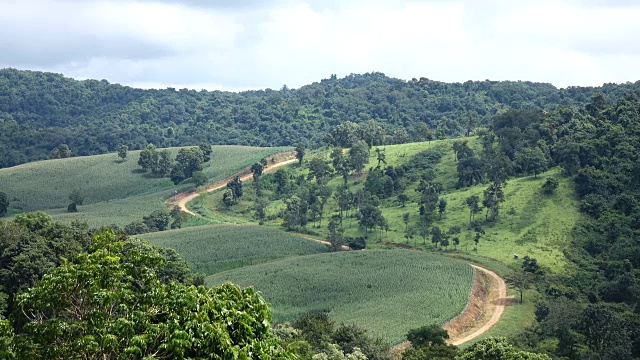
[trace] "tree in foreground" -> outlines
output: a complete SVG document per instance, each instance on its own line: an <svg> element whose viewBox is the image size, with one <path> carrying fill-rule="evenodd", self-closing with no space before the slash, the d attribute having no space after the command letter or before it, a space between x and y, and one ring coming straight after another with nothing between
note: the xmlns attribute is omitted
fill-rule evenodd
<svg viewBox="0 0 640 360"><path fill-rule="evenodd" d="M167 260L159 251L150 251L146 246L129 246L109 230L96 236L90 252L80 254L71 262L65 263L43 278L40 283L19 296L14 316L18 329L12 345L23 358L61 359L182 358L200 359L219 358L265 358L286 359L292 356L281 348L270 327L271 313L268 306L252 288L242 289L228 283L215 288L188 286L177 281L172 274L165 275Z"/></svg>
<svg viewBox="0 0 640 360"><path fill-rule="evenodd" d="M463 360L551 360L551 358L544 354L540 354L519 350L507 342L507 340L503 338L488 338L473 345L468 349L459 357L456 359Z"/></svg>

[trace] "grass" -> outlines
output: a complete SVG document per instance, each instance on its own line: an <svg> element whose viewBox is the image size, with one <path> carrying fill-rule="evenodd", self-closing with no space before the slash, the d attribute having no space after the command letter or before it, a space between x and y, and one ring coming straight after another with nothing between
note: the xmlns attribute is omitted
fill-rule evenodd
<svg viewBox="0 0 640 360"><path fill-rule="evenodd" d="M10 206L13 214L19 211L31 211L60 208L65 208L70 202L68 197L72 190L77 189L85 196L84 204L88 205L154 193L166 190L179 191L191 185L185 184L176 186L167 178L157 178L141 173L137 164L139 151L130 151L126 162L121 162L115 153L92 156L50 160L29 163L10 168L0 169L0 180L3 190L11 200ZM266 148L239 146L213 146L212 161L205 165L204 173L213 180L222 178L249 165L254 162L288 148ZM170 148L175 157L179 148Z"/></svg>
<svg viewBox="0 0 640 360"><path fill-rule="evenodd" d="M278 260L295 256L323 253L328 251L328 246L305 239L297 235L274 229L252 225L247 226L229 225L208 225L162 232L139 235L154 244L175 249L194 271L208 275L227 270Z"/></svg>
<svg viewBox="0 0 640 360"><path fill-rule="evenodd" d="M214 285L229 281L245 286L255 286L272 305L275 322L291 321L306 311L328 311L330 316L338 322L351 323L364 327L393 343L403 342L408 330L432 323L443 324L461 312L466 304L473 278L472 268L461 261L427 253L404 250L372 250L334 253L297 257L229 271L206 277L207 284Z"/></svg>
<svg viewBox="0 0 640 360"><path fill-rule="evenodd" d="M460 189L455 188L457 177L457 164L451 145L455 138L437 141L384 146L388 165L398 166L410 160L413 155L430 148L440 149L443 153L442 161L436 166L436 181L442 183L445 189L441 196L447 200L447 208L442 219L438 219L432 224L446 231L452 226L460 226L462 230L458 250L470 254L477 254L498 260L506 264L512 264L515 253L521 258L527 255L536 258L539 263L556 272L563 271L565 263L564 250L568 245L572 229L580 217L577 200L571 179L562 176L560 169L554 168L536 177L528 176L509 180L505 189L505 201L502 205L498 222L483 224L486 233L481 239L476 253L473 240L474 232L468 228L469 214L465 201L468 196L477 195L482 198L486 184ZM369 235L369 246L374 246L378 240L405 243L405 225L402 220L404 212L410 214L410 226L415 229L416 235L411 241L411 245L427 249L434 248L429 237L425 241L419 233L417 223L419 218L418 207L419 194L415 190L416 183L409 185L404 191L411 199L403 208L395 197L382 201L381 209L390 226L390 230L382 234ZM240 204L229 209L221 205L222 192L214 193L188 204L191 208L214 221L244 224L254 222L252 210L256 198L250 182L245 183L245 195ZM266 212L272 217L266 224L277 227L283 221L276 217L283 205L281 201L273 201ZM560 186L554 195L544 195L540 189L547 176L559 179ZM364 232L353 217L345 220L345 236L363 236ZM323 238L329 237L325 219L323 227L307 226L307 231ZM362 187L367 175L352 177L349 182L352 192ZM337 207L336 200L332 198L327 202L325 218L329 218ZM471 147L478 151L480 144L477 138L467 138ZM337 176L328 183L333 189L343 181ZM369 167L376 164L375 150L371 152ZM308 154L308 159L314 156L327 157L327 152ZM305 173L307 168L293 168L294 173ZM484 212L474 217L484 221Z"/></svg>

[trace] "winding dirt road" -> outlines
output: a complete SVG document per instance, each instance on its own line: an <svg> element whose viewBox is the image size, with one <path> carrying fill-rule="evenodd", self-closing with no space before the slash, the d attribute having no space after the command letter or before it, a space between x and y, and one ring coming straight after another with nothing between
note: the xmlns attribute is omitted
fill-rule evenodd
<svg viewBox="0 0 640 360"><path fill-rule="evenodd" d="M202 215L192 212L186 206L186 204L199 196L203 193L216 191L226 187L226 184L235 177L238 176L242 182L252 178L252 174L250 168L248 167L231 176L209 184L197 191L194 189L180 193L166 200L165 203L169 208L177 207L182 211L191 215L200 217ZM277 160L265 168L263 172L264 173L270 172L280 167L293 163L298 160L295 157L295 152L289 151L290 152L280 153L271 157Z"/></svg>
<svg viewBox="0 0 640 360"><path fill-rule="evenodd" d="M485 268L476 265L470 264L474 269L474 284L467 305L461 314L460 314L442 327L448 331L450 336L449 343L453 345L460 345L474 339L487 331L497 323L505 309L505 305L511 302L513 297L507 297L506 285L503 279L493 272ZM219 190L225 187L228 181L232 180L236 175L244 182L253 176L248 167L231 176L209 184L197 191L194 189L183 192L165 200L166 205L172 208L176 206L183 212L199 217L202 216L187 209L186 204L206 192L211 192ZM297 161L294 151L274 155L273 158L277 160L264 169L265 173ZM392 352L401 353L411 345L408 341L395 346ZM329 245L329 242L301 234L304 237L310 240ZM343 250L350 250L346 245Z"/></svg>

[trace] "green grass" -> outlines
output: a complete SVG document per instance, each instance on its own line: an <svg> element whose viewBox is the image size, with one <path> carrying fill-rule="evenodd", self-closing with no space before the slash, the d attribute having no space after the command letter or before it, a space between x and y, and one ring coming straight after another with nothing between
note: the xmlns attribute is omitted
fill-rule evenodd
<svg viewBox="0 0 640 360"><path fill-rule="evenodd" d="M329 311L330 316L337 322L353 323L366 328L393 343L402 342L408 330L428 324L443 324L461 312L466 305L473 278L472 267L461 261L422 252L402 250L372 250L334 253L297 257L233 270L206 277L207 284L214 285L229 281L245 286L254 286L272 306L275 322L291 321L304 312L318 310Z"/></svg>
<svg viewBox="0 0 640 360"><path fill-rule="evenodd" d="M115 153L93 156L68 158L35 162L0 170L0 180L3 190L11 200L10 206L12 213L19 211L32 211L59 208L66 208L70 201L68 197L72 190L77 189L86 197L83 203L87 205L153 193L169 189L178 191L192 185L188 184L176 186L167 178L155 178L141 173L137 164L139 151L130 151L126 162L121 162ZM288 148L267 148L236 146L213 146L212 162L205 164L204 172L213 180L222 178L263 158ZM179 148L170 148L174 156Z"/></svg>
<svg viewBox="0 0 640 360"><path fill-rule="evenodd" d="M175 249L194 271L208 275L223 271L282 259L294 256L307 255L328 252L328 246L279 230L259 226L217 225L210 225L148 234L139 236L155 244L161 246Z"/></svg>

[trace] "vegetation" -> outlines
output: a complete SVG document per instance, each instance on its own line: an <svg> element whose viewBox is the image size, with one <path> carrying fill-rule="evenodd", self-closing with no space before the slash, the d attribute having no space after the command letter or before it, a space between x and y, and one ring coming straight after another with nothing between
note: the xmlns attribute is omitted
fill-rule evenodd
<svg viewBox="0 0 640 360"><path fill-rule="evenodd" d="M587 103L594 94L602 92L613 100L627 91L638 89L639 83L558 89L551 84L505 81L468 81L464 83L444 83L423 78L406 81L390 78L381 73L353 74L340 79L335 76L297 89L265 90L236 93L216 91L211 92L182 89L142 90L95 80L76 81L57 74L3 68L0 72L0 94L8 94L0 99L0 168L48 158L53 148L66 147L65 151L57 151L52 157L83 156L115 152L123 143L130 150L141 150L151 143L159 147L187 146L201 143L262 146L295 146L299 141L312 148L324 142L328 131L340 122L350 121L364 126L364 132L373 135L381 133L377 127L366 124L369 119L382 125L384 144L429 140L470 134L476 126L487 126L495 114L506 108L527 109L552 109L559 105L570 106Z"/></svg>
<svg viewBox="0 0 640 360"><path fill-rule="evenodd" d="M85 196L84 206L101 202L117 200L139 195L144 195L168 189L181 192L186 186L175 187L169 179L141 174L135 161L118 162L113 154L87 157L79 157L31 163L7 169L0 169L0 178L3 190L11 200L11 208L18 211L32 211L67 207L69 194L75 189ZM213 180L222 178L249 165L254 162L285 149L282 148L263 148L228 146L215 146L211 155L211 162L202 171ZM138 160L140 151L128 151L128 157ZM178 153L179 148L170 149L171 157Z"/></svg>
<svg viewBox="0 0 640 360"><path fill-rule="evenodd" d="M142 235L141 237L155 245L175 249L195 272L211 275L223 271L298 256L322 253L328 251L327 246L289 233L274 229L252 225L209 225Z"/></svg>
<svg viewBox="0 0 640 360"><path fill-rule="evenodd" d="M295 320L300 314L310 311L326 311L337 321L365 327L373 334L395 343L401 341L408 330L424 324L442 324L461 312L466 304L472 280L472 269L465 263L450 259L418 252L402 250L385 251L384 250L343 252L297 257L223 272L206 278L206 283L213 285L231 281L242 286L254 286L273 305L274 319L279 322Z"/></svg>

